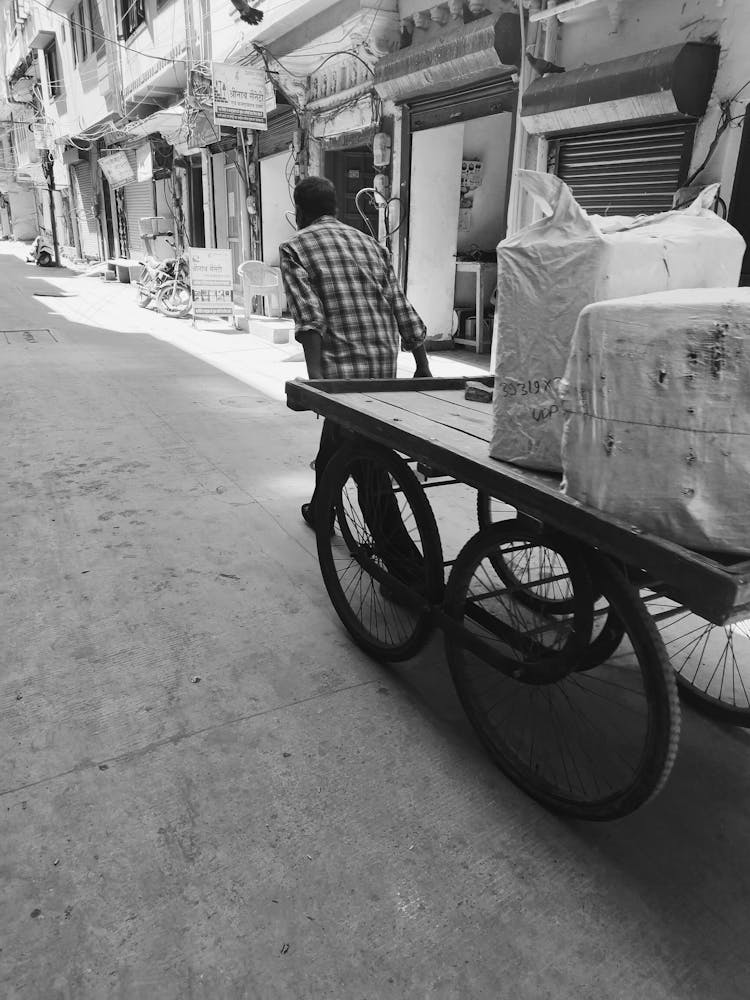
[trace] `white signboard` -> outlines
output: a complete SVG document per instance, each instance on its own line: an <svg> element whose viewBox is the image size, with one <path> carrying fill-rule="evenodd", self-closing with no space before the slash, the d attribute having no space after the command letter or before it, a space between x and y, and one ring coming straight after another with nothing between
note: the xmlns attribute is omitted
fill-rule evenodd
<svg viewBox="0 0 750 1000"><path fill-rule="evenodd" d="M37 123L32 126L34 137L35 148L38 150L53 150L55 145L54 140L54 129L52 123Z"/></svg>
<svg viewBox="0 0 750 1000"><path fill-rule="evenodd" d="M218 315L231 316L233 312L233 279L232 252L228 249L198 248L189 248L190 278L194 315Z"/></svg>
<svg viewBox="0 0 750 1000"><path fill-rule="evenodd" d="M270 80L266 82L266 110L267 114L274 110L277 105L275 90L273 83Z"/></svg>
<svg viewBox="0 0 750 1000"><path fill-rule="evenodd" d="M128 158L124 152L119 151L101 157L98 162L110 185L114 188L118 188L134 180L134 174Z"/></svg>
<svg viewBox="0 0 750 1000"><path fill-rule="evenodd" d="M214 118L215 124L259 130L267 130L267 96L265 71L232 64L212 63Z"/></svg>
<svg viewBox="0 0 750 1000"><path fill-rule="evenodd" d="M152 179L152 150L150 142L136 149L136 180L140 182Z"/></svg>

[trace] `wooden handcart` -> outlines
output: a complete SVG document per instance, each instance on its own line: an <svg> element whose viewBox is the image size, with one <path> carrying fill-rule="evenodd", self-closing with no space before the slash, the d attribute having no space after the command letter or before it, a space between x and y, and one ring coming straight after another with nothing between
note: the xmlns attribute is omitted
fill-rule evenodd
<svg viewBox="0 0 750 1000"><path fill-rule="evenodd" d="M464 399L465 379L287 382L287 406L324 415L348 432L345 442L326 470L319 490L316 537L321 571L334 608L358 645L378 659L400 661L418 653L436 627L443 631L450 670L463 707L489 753L507 776L548 807L579 818L604 820L624 816L647 802L663 787L676 756L680 724L678 692L721 720L750 726L750 620L750 560L709 557L656 537L563 495L558 478L531 472L488 458L492 407ZM449 564L444 563L440 535L426 489L458 482L476 489L480 528ZM503 503L502 519L495 518L494 500ZM429 478L421 482L409 462Z"/></svg>

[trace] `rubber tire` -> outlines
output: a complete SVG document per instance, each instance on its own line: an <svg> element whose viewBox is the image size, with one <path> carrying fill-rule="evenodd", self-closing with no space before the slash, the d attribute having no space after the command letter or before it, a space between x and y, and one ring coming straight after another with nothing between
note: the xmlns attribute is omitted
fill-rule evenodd
<svg viewBox="0 0 750 1000"><path fill-rule="evenodd" d="M157 291L154 300L157 307L161 313L168 317L179 318L189 315L192 307L191 291L189 287L181 282L177 282L176 290L171 281L168 285L164 286ZM168 296L172 294L173 290L184 291L187 297L183 305L178 308L173 308L167 305Z"/></svg>
<svg viewBox="0 0 750 1000"><path fill-rule="evenodd" d="M146 309L151 302L153 297L152 295L140 289L137 290L136 301L138 306Z"/></svg>
<svg viewBox="0 0 750 1000"><path fill-rule="evenodd" d="M649 715L642 753L632 781L612 794L596 799L583 800L566 794L564 789L552 787L531 764L521 767L517 756L507 752L487 723L487 718L472 689L471 668L466 664L460 638L446 634L446 651L454 683L461 702L484 747L501 770L516 784L550 810L580 819L601 821L615 819L627 815L651 800L663 787L674 762L679 742L680 714L675 678L658 632L637 592L610 560L596 556L594 586L606 597L623 624L640 662ZM489 554L488 550L493 543L491 528L475 536L463 549L454 565L446 589L445 612L457 621L463 621L466 594L476 568Z"/></svg>
<svg viewBox="0 0 750 1000"><path fill-rule="evenodd" d="M750 724L750 706L738 706L709 694L682 675L675 657L672 662L679 693L682 700L705 716L721 723L748 728ZM725 628L705 621L705 635L710 630ZM668 629L671 619L667 619L663 622L657 623L657 628ZM670 656L670 641L668 636L664 644ZM696 614L695 619L701 619ZM702 640L696 640L697 644Z"/></svg>
<svg viewBox="0 0 750 1000"><path fill-rule="evenodd" d="M519 592L518 599L533 611L537 611L545 609L551 613L564 615L573 613L574 607L572 602L564 600L547 600L530 593L525 597ZM492 521L491 512L492 495L480 490L477 494L477 519L480 530L500 522ZM498 554L490 561L498 574L508 586L513 587L518 581L508 568L502 556ZM529 526L535 523L531 518L526 519L517 517L516 521L522 521L524 530ZM513 523L507 520L502 523ZM540 526L540 531L544 529Z"/></svg>
<svg viewBox="0 0 750 1000"><path fill-rule="evenodd" d="M36 262L37 266L44 267L48 267L52 265L52 258L51 254L47 251L41 251L36 258Z"/></svg>
<svg viewBox="0 0 750 1000"><path fill-rule="evenodd" d="M319 489L318 500L318 524L316 535L319 562L324 582L335 611L358 646L375 659L396 662L411 658L423 648L434 629L432 607L440 603L444 588L444 569L441 543L433 511L419 482L404 460L393 451L373 445L353 447L347 444L340 449L326 467ZM334 516L340 525L345 521L341 500L342 489L350 477L349 471L352 461L360 462L364 459L375 462L396 481L412 511L421 542L425 571L425 601L430 607L417 616L413 631L401 641L389 643L381 641L371 634L351 606L343 590L335 565L333 547L338 542L329 530ZM351 552L351 534L348 529L340 531Z"/></svg>

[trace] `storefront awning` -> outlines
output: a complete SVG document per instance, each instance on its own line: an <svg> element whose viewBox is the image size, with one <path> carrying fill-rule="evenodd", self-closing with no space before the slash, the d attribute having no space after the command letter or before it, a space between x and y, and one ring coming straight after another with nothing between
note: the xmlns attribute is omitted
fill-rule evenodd
<svg viewBox="0 0 750 1000"><path fill-rule="evenodd" d="M494 14L460 26L457 29L423 45L413 45L381 59L375 67L374 86L379 96L384 99L399 101L434 91L461 87L516 68L520 60L520 26L517 14L508 13L498 16Z"/></svg>
<svg viewBox="0 0 750 1000"><path fill-rule="evenodd" d="M522 120L527 131L533 134L552 134L611 124L667 117L698 118L704 114L711 94L718 63L719 47L711 44L685 43L595 65L538 78L527 88L522 99Z"/></svg>

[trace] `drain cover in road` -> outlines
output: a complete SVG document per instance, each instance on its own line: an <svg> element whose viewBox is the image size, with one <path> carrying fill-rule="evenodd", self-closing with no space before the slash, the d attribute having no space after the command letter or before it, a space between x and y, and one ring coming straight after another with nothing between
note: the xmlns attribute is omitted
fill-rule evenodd
<svg viewBox="0 0 750 1000"><path fill-rule="evenodd" d="M16 344L41 344L55 342L59 342L50 329L16 329L14 330L0 331L0 338L4 338L7 345Z"/></svg>

